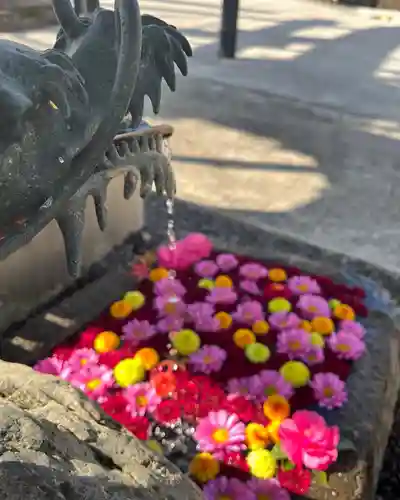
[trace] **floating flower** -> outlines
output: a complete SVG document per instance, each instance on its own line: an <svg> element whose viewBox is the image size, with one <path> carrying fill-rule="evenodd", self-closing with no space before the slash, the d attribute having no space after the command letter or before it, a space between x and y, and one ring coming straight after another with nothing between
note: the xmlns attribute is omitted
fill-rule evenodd
<svg viewBox="0 0 400 500"><path fill-rule="evenodd" d="M225 312L219 312L213 317L218 321L219 325L219 329L229 329L232 324L233 320L231 315L229 313Z"/></svg>
<svg viewBox="0 0 400 500"><path fill-rule="evenodd" d="M166 332L177 331L182 329L184 325L184 318L180 316L164 316L166 317L160 319L157 323L156 327L158 331L162 332Z"/></svg>
<svg viewBox="0 0 400 500"><path fill-rule="evenodd" d="M72 385L78 388L91 398L100 402L105 399L105 396L114 383L113 371L104 365L89 365L74 374L70 381Z"/></svg>
<svg viewBox="0 0 400 500"><path fill-rule="evenodd" d="M200 276L204 278L212 278L218 273L219 269L219 268L215 262L211 260L202 260L204 261L197 262L194 267L195 272Z"/></svg>
<svg viewBox="0 0 400 500"><path fill-rule="evenodd" d="M178 279L174 278L175 279L168 278L164 278L157 281L154 288L155 294L166 297L183 297L186 293L186 289Z"/></svg>
<svg viewBox="0 0 400 500"><path fill-rule="evenodd" d="M162 398L168 397L175 391L176 387L176 377L174 373L168 372L162 373L164 372L152 372L150 378L150 383L154 388L158 396Z"/></svg>
<svg viewBox="0 0 400 500"><path fill-rule="evenodd" d="M335 309L335 307L339 306L341 304L340 300L336 299L330 299L328 302L330 309Z"/></svg>
<svg viewBox="0 0 400 500"><path fill-rule="evenodd" d="M263 266L257 263L249 263L242 265L240 268L240 275L250 280L256 280L264 278L268 276L268 272L266 268Z"/></svg>
<svg viewBox="0 0 400 500"><path fill-rule="evenodd" d="M250 344L245 347L245 355L248 360L253 364L264 363L270 358L271 354L270 349L262 343L255 342Z"/></svg>
<svg viewBox="0 0 400 500"><path fill-rule="evenodd" d="M280 484L278 480L274 479L265 479L267 480L253 478L246 483L248 488L255 494L257 500L290 500L290 496L287 490L284 489Z"/></svg>
<svg viewBox="0 0 400 500"><path fill-rule="evenodd" d="M254 377L242 378L235 378L228 381L227 388L229 393L243 396L252 398L257 396L260 392L260 381L258 376L252 376Z"/></svg>
<svg viewBox="0 0 400 500"><path fill-rule="evenodd" d="M214 281L210 279L202 278L204 279L199 280L198 285L198 287L204 289L208 290L212 290L215 286Z"/></svg>
<svg viewBox="0 0 400 500"><path fill-rule="evenodd" d="M317 295L321 293L321 289L316 280L308 276L295 276L290 278L287 283L289 288L293 293L297 295L308 294L312 294Z"/></svg>
<svg viewBox="0 0 400 500"><path fill-rule="evenodd" d="M110 307L110 314L113 318L118 319L124 319L126 318L135 310L133 305L129 302L125 300L121 300L114 302Z"/></svg>
<svg viewBox="0 0 400 500"><path fill-rule="evenodd" d="M123 337L122 338L126 341L130 342L134 345L136 345L143 341L148 339L152 337L156 334L156 330L150 322L146 320L141 320L133 319L133 320L124 325L122 329L123 333Z"/></svg>
<svg viewBox="0 0 400 500"><path fill-rule="evenodd" d="M295 469L284 471L286 470L279 469L277 475L277 479L281 487L288 491L298 495L306 495L310 488L312 481L312 476L310 471L302 468L293 468Z"/></svg>
<svg viewBox="0 0 400 500"><path fill-rule="evenodd" d="M261 291L259 287L255 281L251 280L244 280L240 281L239 286L242 290L252 295L260 295Z"/></svg>
<svg viewBox="0 0 400 500"><path fill-rule="evenodd" d="M159 363L160 359L158 352L155 349L151 348L143 348L139 350L138 350L135 355L135 359L138 359L144 368L146 370L150 370L152 369Z"/></svg>
<svg viewBox="0 0 400 500"><path fill-rule="evenodd" d="M310 333L312 332L312 326L310 321L306 320L302 320L299 326L301 328L306 331Z"/></svg>
<svg viewBox="0 0 400 500"><path fill-rule="evenodd" d="M96 337L94 341L94 346L93 344L94 350L98 353L105 353L110 352L118 348L120 344L120 340L119 336L115 333L111 331L106 331L99 333Z"/></svg>
<svg viewBox="0 0 400 500"><path fill-rule="evenodd" d="M250 473L257 478L262 479L269 479L274 477L276 470L277 463L275 458L272 453L268 450L264 449L258 449L249 452L246 460L250 470Z"/></svg>
<svg viewBox="0 0 400 500"><path fill-rule="evenodd" d="M366 331L364 327L361 323L351 320L342 320L339 324L339 328L341 331L345 331L346 333L350 333L355 336L361 339L365 336Z"/></svg>
<svg viewBox="0 0 400 500"><path fill-rule="evenodd" d="M223 364L227 357L227 354L225 350L215 345L205 345L196 352L189 357L189 362L192 367L194 371L199 371L208 374L221 370Z"/></svg>
<svg viewBox="0 0 400 500"><path fill-rule="evenodd" d="M200 483L206 483L216 478L220 471L220 467L219 462L215 459L211 453L203 452L197 454L192 460L189 465L189 474Z"/></svg>
<svg viewBox="0 0 400 500"><path fill-rule="evenodd" d="M334 323L331 318L317 316L312 319L311 322L312 331L313 331L322 335L329 335L334 331L335 327Z"/></svg>
<svg viewBox="0 0 400 500"><path fill-rule="evenodd" d="M215 282L215 286L221 288L232 288L233 286L233 282L231 278L229 276L225 275L220 275L216 277Z"/></svg>
<svg viewBox="0 0 400 500"><path fill-rule="evenodd" d="M313 389L315 398L316 398L320 406L329 409L329 410L342 407L347 400L347 394L345 382L343 382L335 373L316 373L310 383L310 387Z"/></svg>
<svg viewBox="0 0 400 500"><path fill-rule="evenodd" d="M302 356L309 350L311 346L311 342L310 335L302 329L291 329L289 330L284 330L279 333L277 340L277 352L283 354L287 354L290 359L297 358Z"/></svg>
<svg viewBox="0 0 400 500"><path fill-rule="evenodd" d="M257 423L249 423L246 428L245 434L246 436L246 443L249 449L253 450L258 449L262 449L267 447L270 441L268 432L267 427L261 424Z"/></svg>
<svg viewBox="0 0 400 500"><path fill-rule="evenodd" d="M181 418L182 414L182 410L179 402L175 400L171 399L167 399L160 402L157 406L154 412L154 417L158 422L163 424L168 423L175 422Z"/></svg>
<svg viewBox="0 0 400 500"><path fill-rule="evenodd" d="M235 414L230 414L224 410L220 410L215 412L210 412L207 417L200 420L194 434L194 437L198 443L199 450L213 453L216 458L220 457L224 451L239 451L244 448L245 432L245 426Z"/></svg>
<svg viewBox="0 0 400 500"><path fill-rule="evenodd" d="M263 411L265 416L271 421L281 421L287 418L290 414L290 406L286 398L279 394L275 394L268 397L263 405Z"/></svg>
<svg viewBox="0 0 400 500"><path fill-rule="evenodd" d="M158 267L153 269L152 269L149 274L149 280L155 283L169 278L169 270L163 267Z"/></svg>
<svg viewBox="0 0 400 500"><path fill-rule="evenodd" d="M261 402L270 396L275 395L280 395L288 399L293 395L293 389L291 384L287 382L284 378L279 372L272 370L264 370L259 373L257 380L258 386L258 390L257 394L260 401Z"/></svg>
<svg viewBox="0 0 400 500"><path fill-rule="evenodd" d="M325 341L323 336L318 333L314 333L316 332L312 333L311 332L310 338L312 346L321 347L322 349L325 345Z"/></svg>
<svg viewBox="0 0 400 500"><path fill-rule="evenodd" d="M310 379L310 371L306 365L302 362L298 361L289 361L282 365L279 371L282 376L286 382L290 383L294 388L298 388L307 385Z"/></svg>
<svg viewBox="0 0 400 500"><path fill-rule="evenodd" d="M277 297L273 299L268 303L268 310L271 314L281 312L287 312L291 311L292 307L291 303L286 299L282 297Z"/></svg>
<svg viewBox="0 0 400 500"><path fill-rule="evenodd" d="M262 306L259 302L255 301L249 300L238 305L233 317L236 321L250 325L252 325L254 322L264 320L264 312Z"/></svg>
<svg viewBox="0 0 400 500"><path fill-rule="evenodd" d="M252 331L257 335L265 335L269 332L270 328L270 327L267 321L263 320L256 320L252 325Z"/></svg>
<svg viewBox="0 0 400 500"><path fill-rule="evenodd" d="M138 309L142 308L145 303L145 298L143 294L141 292L137 291L130 291L125 294L122 302L129 305L133 311L140 310Z"/></svg>
<svg viewBox="0 0 400 500"><path fill-rule="evenodd" d="M149 438L150 432L150 421L145 417L133 417L129 416L129 419L121 421L121 419L116 420L118 421L127 428L127 430L137 437L139 440L145 441Z"/></svg>
<svg viewBox="0 0 400 500"><path fill-rule="evenodd" d="M336 354L339 359L353 360L357 360L365 353L366 347L364 342L360 339L352 334L345 331L341 331L336 334L331 335L328 341L329 346L332 351Z"/></svg>
<svg viewBox="0 0 400 500"><path fill-rule="evenodd" d="M236 257L232 254L219 254L216 259L216 262L219 268L224 272L229 272L236 268L237 267L239 263Z"/></svg>
<svg viewBox="0 0 400 500"><path fill-rule="evenodd" d="M197 333L192 330L188 329L184 329L174 333L171 337L171 342L174 348L182 355L187 356L196 352L200 348L201 342L200 338Z"/></svg>
<svg viewBox="0 0 400 500"><path fill-rule="evenodd" d="M291 313L284 311L279 312L275 312L269 316L269 322L274 328L281 329L291 329L300 327L301 319L295 313Z"/></svg>
<svg viewBox="0 0 400 500"><path fill-rule="evenodd" d="M159 247L157 253L159 264L169 269L182 270L188 269L192 265L201 260L208 258L212 250L212 243L206 236L198 233L191 233L183 239L176 241L174 249L167 245Z"/></svg>
<svg viewBox="0 0 400 500"><path fill-rule="evenodd" d="M161 401L161 398L157 394L154 388L148 383L143 382L133 385L124 390L124 396L127 401L127 411L133 416L144 416L148 412L152 413Z"/></svg>
<svg viewBox="0 0 400 500"><path fill-rule="evenodd" d="M306 317L311 319L318 316L327 317L331 317L331 311L328 302L323 298L319 296L310 294L301 295L297 303L297 307L301 310Z"/></svg>
<svg viewBox="0 0 400 500"><path fill-rule="evenodd" d="M237 330L236 331L233 335L234 344L243 349L247 346L256 342L256 338L254 334L251 330L242 328Z"/></svg>
<svg viewBox="0 0 400 500"><path fill-rule="evenodd" d="M265 299L269 301L275 298L280 298L287 299L291 298L293 294L285 284L279 283L269 283L265 286L263 294Z"/></svg>
<svg viewBox="0 0 400 500"><path fill-rule="evenodd" d="M280 439L279 434L279 430L281 422L280 420L274 420L276 421L272 421L267 425L267 429L271 440L275 443L279 443Z"/></svg>
<svg viewBox="0 0 400 500"><path fill-rule="evenodd" d="M55 356L51 356L40 361L35 364L33 368L36 371L40 373L52 375L59 375L62 370L64 365L64 361L59 359Z"/></svg>
<svg viewBox="0 0 400 500"><path fill-rule="evenodd" d="M119 362L114 368L114 377L116 382L120 387L124 388L142 381L145 377L145 370L139 358L128 358Z"/></svg>
<svg viewBox="0 0 400 500"><path fill-rule="evenodd" d="M242 482L235 478L228 478L224 476L220 476L214 480L208 482L203 489L204 500L257 500L255 494Z"/></svg>
<svg viewBox="0 0 400 500"><path fill-rule="evenodd" d="M235 303L237 299L237 295L235 291L231 288L219 287L214 287L210 292L206 299L208 302L218 304L231 304Z"/></svg>
<svg viewBox="0 0 400 500"><path fill-rule="evenodd" d="M170 315L175 316L182 316L186 311L186 305L183 301L181 297L177 296L170 296L157 296L155 299L155 306L161 316L166 316Z"/></svg>
<svg viewBox="0 0 400 500"><path fill-rule="evenodd" d="M280 268L274 268L269 270L268 276L270 280L270 281L279 283L287 280L287 274L285 270Z"/></svg>
<svg viewBox="0 0 400 500"><path fill-rule="evenodd" d="M356 316L355 313L354 309L348 305L344 304L337 304L333 309L333 314L337 319L342 320L347 320L354 321Z"/></svg>
<svg viewBox="0 0 400 500"><path fill-rule="evenodd" d="M313 470L325 471L330 465L336 461L338 454L337 448L339 443L339 430L337 426L328 427L324 419L315 412L303 410L294 413L291 419L287 419L282 422L279 431L281 449L287 454L290 461L300 468L303 466Z"/></svg>
<svg viewBox="0 0 400 500"><path fill-rule="evenodd" d="M322 346L314 345L312 345L310 349L301 356L301 360L305 362L307 365L312 366L319 364L324 362L325 358L324 350Z"/></svg>
<svg viewBox="0 0 400 500"><path fill-rule="evenodd" d="M215 310L214 306L212 304L204 302L196 302L187 306L187 312L192 322L194 322L196 330L202 332L217 331L219 326L218 320L214 318Z"/></svg>
<svg viewBox="0 0 400 500"><path fill-rule="evenodd" d="M87 348L83 348L74 351L68 360L64 367L64 368L68 368L69 372L78 372L86 365L97 365L99 361L99 356L93 349Z"/></svg>

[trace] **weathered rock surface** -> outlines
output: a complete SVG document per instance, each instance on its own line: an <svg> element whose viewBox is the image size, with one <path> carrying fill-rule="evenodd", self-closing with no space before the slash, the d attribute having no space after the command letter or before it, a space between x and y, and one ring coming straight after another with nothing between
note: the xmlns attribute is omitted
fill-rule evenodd
<svg viewBox="0 0 400 500"><path fill-rule="evenodd" d="M95 404L87 400L85 396L64 382L53 377L38 374L28 367L0 361L0 498L7 500L188 500L201 500L201 494L191 481L183 476L174 466L142 445L139 441L102 413Z"/></svg>

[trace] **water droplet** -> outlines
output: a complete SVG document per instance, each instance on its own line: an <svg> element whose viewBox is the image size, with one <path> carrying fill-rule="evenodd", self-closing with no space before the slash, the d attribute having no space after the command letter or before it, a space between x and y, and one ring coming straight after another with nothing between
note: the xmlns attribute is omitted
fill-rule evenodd
<svg viewBox="0 0 400 500"><path fill-rule="evenodd" d="M65 161L64 158L60 156L58 159L58 160L62 165Z"/></svg>

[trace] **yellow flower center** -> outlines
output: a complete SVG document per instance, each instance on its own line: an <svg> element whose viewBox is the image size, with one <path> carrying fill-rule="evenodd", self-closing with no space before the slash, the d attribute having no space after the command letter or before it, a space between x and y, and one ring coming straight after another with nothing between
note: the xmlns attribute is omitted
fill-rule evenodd
<svg viewBox="0 0 400 500"><path fill-rule="evenodd" d="M349 352L350 350L350 346L347 344L340 343L342 344L336 344L336 349L340 351L341 352Z"/></svg>
<svg viewBox="0 0 400 500"><path fill-rule="evenodd" d="M148 401L146 397L147 396L142 395L138 395L136 398L136 402L138 406L142 407L147 405Z"/></svg>
<svg viewBox="0 0 400 500"><path fill-rule="evenodd" d="M307 309L308 311L314 313L318 311L316 310L318 310L316 306L309 306Z"/></svg>
<svg viewBox="0 0 400 500"><path fill-rule="evenodd" d="M270 495L269 495L262 493L261 494L257 494L256 497L257 500L271 500L271 499Z"/></svg>
<svg viewBox="0 0 400 500"><path fill-rule="evenodd" d="M232 500L232 497L228 495L219 495L217 498L217 500Z"/></svg>
<svg viewBox="0 0 400 500"><path fill-rule="evenodd" d="M81 365L83 366L87 364L87 359L81 359L80 362Z"/></svg>
<svg viewBox="0 0 400 500"><path fill-rule="evenodd" d="M173 314L175 313L177 308L176 309L176 304L172 302L168 302L164 307L164 311L168 314Z"/></svg>
<svg viewBox="0 0 400 500"><path fill-rule="evenodd" d="M226 429L222 428L220 429L218 429L213 432L212 437L216 443L217 442L219 444L225 443L229 438L229 433Z"/></svg>
<svg viewBox="0 0 400 500"><path fill-rule="evenodd" d="M209 364L213 362L213 358L209 355L205 355L207 356L204 356L203 361L205 364Z"/></svg>
<svg viewBox="0 0 400 500"><path fill-rule="evenodd" d="M277 394L277 391L275 386L271 385L264 388L264 395L267 397Z"/></svg>
<svg viewBox="0 0 400 500"><path fill-rule="evenodd" d="M299 284L301 285L298 285L297 289L300 291L304 292L308 291L308 285L304 284Z"/></svg>
<svg viewBox="0 0 400 500"><path fill-rule="evenodd" d="M330 387L326 387L323 391L324 396L330 398L328 397L332 397L334 394L334 392L332 388Z"/></svg>
<svg viewBox="0 0 400 500"><path fill-rule="evenodd" d="M99 379L92 379L94 380L90 380L87 384L87 388L92 391L99 387L101 384L101 380Z"/></svg>
<svg viewBox="0 0 400 500"><path fill-rule="evenodd" d="M288 344L291 350L297 350L301 349L301 344L298 340L294 340L288 343Z"/></svg>

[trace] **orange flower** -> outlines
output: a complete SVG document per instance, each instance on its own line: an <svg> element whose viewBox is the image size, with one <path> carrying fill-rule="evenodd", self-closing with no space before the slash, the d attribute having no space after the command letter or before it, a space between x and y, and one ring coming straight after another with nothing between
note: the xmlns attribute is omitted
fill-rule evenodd
<svg viewBox="0 0 400 500"><path fill-rule="evenodd" d="M166 397L173 393L176 388L176 378L174 374L169 372L163 373L155 373L151 375L150 379L151 383L155 390L158 396L162 398Z"/></svg>
<svg viewBox="0 0 400 500"><path fill-rule="evenodd" d="M136 352L135 358L138 358L143 366L146 370L150 370L152 369L158 364L159 360L159 356L156 350L152 348L143 348Z"/></svg>
<svg viewBox="0 0 400 500"><path fill-rule="evenodd" d="M220 471L220 466L218 461L209 453L203 452L197 454L192 460L189 465L189 471L190 475L201 483L205 483L216 478Z"/></svg>
<svg viewBox="0 0 400 500"><path fill-rule="evenodd" d="M120 300L113 303L110 308L110 314L113 318L118 319L124 319L126 318L133 312L134 308L128 301L124 300Z"/></svg>
<svg viewBox="0 0 400 500"><path fill-rule="evenodd" d="M249 423L246 428L245 434L246 436L246 441L249 448L253 450L258 449L266 448L269 443L269 436L268 431L266 427L260 424L256 423Z"/></svg>
<svg viewBox="0 0 400 500"><path fill-rule="evenodd" d="M281 423L281 421L277 420L270 422L267 427L268 433L270 438L274 443L278 443L280 440L279 434L279 430Z"/></svg>
<svg viewBox="0 0 400 500"><path fill-rule="evenodd" d="M355 311L349 305L343 304L339 304L334 307L333 312L334 316L339 319L342 320L355 320L356 316Z"/></svg>
<svg viewBox="0 0 400 500"><path fill-rule="evenodd" d="M286 281L287 277L287 274L285 270L280 268L274 268L269 270L268 275L270 281L277 282L282 282Z"/></svg>
<svg viewBox="0 0 400 500"><path fill-rule="evenodd" d="M106 353L115 350L119 347L120 343L120 339L118 335L111 331L105 331L98 334L95 339L93 346L95 351L99 353Z"/></svg>
<svg viewBox="0 0 400 500"><path fill-rule="evenodd" d="M217 312L219 313L215 314L215 318L219 321L219 325L221 329L229 329L233 321L231 315L225 312Z"/></svg>
<svg viewBox="0 0 400 500"><path fill-rule="evenodd" d="M166 268L160 267L151 270L149 274L149 278L152 282L156 282L169 277L169 272Z"/></svg>
<svg viewBox="0 0 400 500"><path fill-rule="evenodd" d="M286 398L279 394L275 394L270 396L269 396L263 405L263 410L264 414L269 420L274 421L281 421L287 418L290 414L290 406Z"/></svg>
<svg viewBox="0 0 400 500"><path fill-rule="evenodd" d="M312 332L312 326L310 321L304 320L303 320L300 325L300 328L310 333Z"/></svg>
<svg viewBox="0 0 400 500"><path fill-rule="evenodd" d="M312 330L322 335L330 335L334 330L335 326L333 322L330 318L326 317L314 317L311 322Z"/></svg>
<svg viewBox="0 0 400 500"><path fill-rule="evenodd" d="M239 347L243 349L247 346L256 342L256 338L254 334L251 330L247 329L239 329L234 333L233 337L234 343Z"/></svg>
<svg viewBox="0 0 400 500"><path fill-rule="evenodd" d="M232 279L228 276L224 275L219 275L215 280L215 286L219 288L231 288L233 285Z"/></svg>
<svg viewBox="0 0 400 500"><path fill-rule="evenodd" d="M258 335L264 335L268 333L270 328L268 322L267 322L263 320L258 320L252 325L252 329L255 334Z"/></svg>

